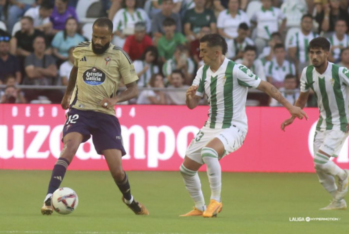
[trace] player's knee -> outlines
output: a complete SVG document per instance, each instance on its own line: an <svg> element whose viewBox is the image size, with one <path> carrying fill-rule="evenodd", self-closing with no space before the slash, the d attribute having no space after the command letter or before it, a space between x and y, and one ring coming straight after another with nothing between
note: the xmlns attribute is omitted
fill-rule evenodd
<svg viewBox="0 0 349 234"><path fill-rule="evenodd" d="M114 181L119 182L124 180L126 175L125 176L125 172L121 169L122 170L116 170L112 172L111 173L114 180Z"/></svg>
<svg viewBox="0 0 349 234"><path fill-rule="evenodd" d="M317 171L322 170L326 167L325 165L329 160L330 158L326 155L320 151L319 151L317 152L316 152L313 159L314 163L315 170Z"/></svg>
<svg viewBox="0 0 349 234"><path fill-rule="evenodd" d="M65 158L71 161L72 159L75 155L78 149L79 145L78 143L71 142L67 142L64 144L64 148L63 148L61 157Z"/></svg>
<svg viewBox="0 0 349 234"><path fill-rule="evenodd" d="M206 164L206 159L209 158L214 158L218 159L218 154L216 150L212 148L208 147L203 147L201 151L201 155L202 159Z"/></svg>

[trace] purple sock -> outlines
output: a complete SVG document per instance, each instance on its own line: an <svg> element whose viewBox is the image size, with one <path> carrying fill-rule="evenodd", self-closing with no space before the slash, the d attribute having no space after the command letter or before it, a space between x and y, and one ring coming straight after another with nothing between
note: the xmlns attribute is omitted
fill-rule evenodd
<svg viewBox="0 0 349 234"><path fill-rule="evenodd" d="M69 164L69 161L63 158L59 158L56 163L53 169L47 193L51 193L51 194L60 187L60 185L63 180L67 168Z"/></svg>

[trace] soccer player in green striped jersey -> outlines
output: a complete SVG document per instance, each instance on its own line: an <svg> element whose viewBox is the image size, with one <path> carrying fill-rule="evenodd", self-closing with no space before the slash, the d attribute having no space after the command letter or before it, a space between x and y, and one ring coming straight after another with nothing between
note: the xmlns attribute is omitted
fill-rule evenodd
<svg viewBox="0 0 349 234"><path fill-rule="evenodd" d="M247 132L247 119L245 111L246 99L249 87L254 87L266 93L277 100L286 107L292 116L300 118L307 117L305 113L298 107L292 106L280 93L273 85L259 78L243 65L235 63L224 56L227 50L227 44L224 38L217 34L208 34L200 39L200 56L203 60L205 65L199 69L191 87L188 88L186 96L186 103L189 109L195 109L204 93L207 95L210 103L209 118L188 147L184 161L180 167L180 171L187 189L195 204L194 209L188 213L181 216L192 216L215 217L222 210L221 191L221 169L219 161L221 158L235 151L242 146ZM207 173L211 190L211 199L207 209L201 189L201 183L197 172L204 163L207 167Z"/></svg>
<svg viewBox="0 0 349 234"><path fill-rule="evenodd" d="M342 169L329 159L332 157L337 157L344 143L348 136L349 100L349 69L328 62L328 57L330 53L330 43L325 37L320 37L312 40L309 45L309 57L313 65L304 68L301 77L301 93L294 106L303 108L307 101L310 87L314 91L317 97L320 114L314 139L314 162L319 181L325 189L332 195L333 199L331 203L326 207L321 210L338 210L347 208L344 198L348 190L349 178L349 171ZM281 126L283 130L294 121L294 116L289 119L284 121ZM334 180L338 176L338 186Z"/></svg>

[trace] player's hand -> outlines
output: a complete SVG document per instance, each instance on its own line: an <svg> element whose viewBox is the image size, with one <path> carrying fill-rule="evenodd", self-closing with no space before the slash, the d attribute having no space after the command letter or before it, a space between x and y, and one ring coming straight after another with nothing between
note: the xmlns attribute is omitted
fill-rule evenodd
<svg viewBox="0 0 349 234"><path fill-rule="evenodd" d="M65 110L69 108L69 104L71 96L69 95L64 95L64 96L61 102L61 107Z"/></svg>
<svg viewBox="0 0 349 234"><path fill-rule="evenodd" d="M186 96L191 98L194 97L196 92L198 88L198 86L191 86L187 89Z"/></svg>
<svg viewBox="0 0 349 234"><path fill-rule="evenodd" d="M307 115L300 107L294 106L292 106L289 110L289 111L292 116L292 117L296 117L300 119L303 119L303 116L307 121L308 117Z"/></svg>
<svg viewBox="0 0 349 234"><path fill-rule="evenodd" d="M284 121L281 125L281 129L284 131L285 131L285 127L293 123L293 122L295 118L296 117L290 117L290 118Z"/></svg>
<svg viewBox="0 0 349 234"><path fill-rule="evenodd" d="M113 99L109 98L104 98L100 103L100 104L102 107L107 109L111 107L114 107L115 103Z"/></svg>

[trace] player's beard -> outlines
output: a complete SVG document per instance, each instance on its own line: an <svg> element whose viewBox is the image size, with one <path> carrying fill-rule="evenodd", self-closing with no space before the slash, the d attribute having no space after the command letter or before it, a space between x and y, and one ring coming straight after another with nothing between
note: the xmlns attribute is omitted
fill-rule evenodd
<svg viewBox="0 0 349 234"><path fill-rule="evenodd" d="M110 44L110 42L106 43L105 45L100 48L96 48L96 46L93 41L92 39L92 49L94 53L99 55L105 53L105 51L109 48Z"/></svg>

